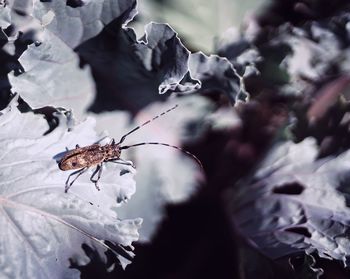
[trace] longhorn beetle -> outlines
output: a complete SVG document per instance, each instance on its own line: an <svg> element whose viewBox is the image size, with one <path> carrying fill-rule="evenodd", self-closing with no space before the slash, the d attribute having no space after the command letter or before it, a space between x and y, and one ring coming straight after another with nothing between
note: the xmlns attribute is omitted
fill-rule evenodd
<svg viewBox="0 0 350 279"><path fill-rule="evenodd" d="M127 165L134 167L131 163L127 162L120 158L122 150L143 145L161 145L174 148L190 156L203 168L203 167L199 159L191 153L182 149L182 148L164 143L156 142L143 142L127 146L121 146L127 136L153 121L163 115L175 109L178 105L175 106L136 127L121 137L117 144L113 138L110 143L104 145L94 144L84 147L77 145L75 149L68 151L58 163L59 168L64 171L78 169L78 170L70 174L66 180L65 189L66 193L76 180L76 179L90 168L96 166L96 167L89 180L94 183L97 190L100 190L98 183L102 173L103 163L110 162ZM76 177L69 183L70 177L76 174ZM97 179L93 178L97 175Z"/></svg>

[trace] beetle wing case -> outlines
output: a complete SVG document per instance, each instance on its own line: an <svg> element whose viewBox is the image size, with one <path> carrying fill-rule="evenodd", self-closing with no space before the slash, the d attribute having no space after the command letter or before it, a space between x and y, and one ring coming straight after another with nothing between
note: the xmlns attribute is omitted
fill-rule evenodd
<svg viewBox="0 0 350 279"><path fill-rule="evenodd" d="M59 168L64 171L69 170L79 169L81 168L93 166L98 164L104 161L105 157L104 152L101 152L101 146L97 144L81 148L77 148L66 153L59 163Z"/></svg>

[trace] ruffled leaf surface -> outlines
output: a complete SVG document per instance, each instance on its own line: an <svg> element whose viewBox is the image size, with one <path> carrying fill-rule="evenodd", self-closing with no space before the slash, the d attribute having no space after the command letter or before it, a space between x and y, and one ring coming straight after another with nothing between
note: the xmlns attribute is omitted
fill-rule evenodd
<svg viewBox="0 0 350 279"><path fill-rule="evenodd" d="M258 248L263 252L273 258L277 258L304 250L309 253L317 251L320 256L335 259L342 260L346 266L350 255L349 242L350 229L349 206L349 150L337 156L330 156L317 160L318 150L314 139L308 138L297 144L288 142L276 145L270 152L253 177L240 185L239 190L232 194L231 206L234 222L240 231Z"/></svg>
<svg viewBox="0 0 350 279"><path fill-rule="evenodd" d="M92 101L95 89L93 80L90 71L87 67L81 69L79 65L79 59L76 53L65 44L61 40L48 30L42 32L43 41L39 45L31 44L19 59L24 71L19 75L12 72L8 75L9 81L12 87L12 92L16 92L35 109L47 106L70 108L77 116L81 115Z"/></svg>
<svg viewBox="0 0 350 279"><path fill-rule="evenodd" d="M57 162L67 149L74 149L76 143L82 146L91 144L99 140L93 128L95 122L91 118L80 124L73 126L70 114L58 113L59 125L50 133L43 135L48 129L47 123L42 115L30 112L20 113L15 99L0 115L1 160L0 169L0 224L1 228L0 239L0 278L19 278L25 276L29 278L78 278L80 272L69 268L71 258L83 265L88 259L80 246L84 243L97 249L103 259L103 253L108 248L101 240L108 240L118 245L129 246L138 239L138 231L141 219L127 220L120 220L115 210L135 192L134 170L130 167L113 164L106 164L100 183L101 191L97 191L89 179L93 169L79 177L68 192L64 193L65 182L71 171L62 172L58 167ZM121 264L125 264L129 261L120 256Z"/></svg>
<svg viewBox="0 0 350 279"><path fill-rule="evenodd" d="M165 97L158 94L163 94L176 88L187 72L189 52L183 45L178 37L176 32L167 24L150 23L145 28L145 35L138 40L133 29L129 28L121 28L121 24L119 20L115 20L104 28L104 30L97 36L89 40L78 47L77 51L84 61L90 65L97 85L97 97L91 109L96 112L103 110L122 109L126 109L134 113L153 101L165 99ZM198 82L192 81L190 87L196 87Z"/></svg>

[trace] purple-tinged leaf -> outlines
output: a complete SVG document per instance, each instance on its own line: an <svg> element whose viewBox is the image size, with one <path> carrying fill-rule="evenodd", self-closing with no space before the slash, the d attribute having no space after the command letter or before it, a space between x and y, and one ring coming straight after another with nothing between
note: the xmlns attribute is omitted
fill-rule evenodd
<svg viewBox="0 0 350 279"><path fill-rule="evenodd" d="M304 254L306 255L300 255L293 257L289 258L289 263L292 267L295 272L298 279L308 278L311 279L319 279L324 273L323 269L319 268L315 266L316 262L315 258L311 255Z"/></svg>
<svg viewBox="0 0 350 279"><path fill-rule="evenodd" d="M350 232L349 186L350 152L346 151L338 156L332 156L321 159L317 159L318 150L315 142L311 137L298 144L287 142L276 145L270 152L258 169L253 178L241 183L231 196L232 219L239 230L249 239L251 243L263 252L273 258L278 258L299 251L305 251L309 253L316 250L320 256L340 260L347 266L350 254L349 242Z"/></svg>
<svg viewBox="0 0 350 279"><path fill-rule="evenodd" d="M134 113L151 102L157 100L166 98L159 95L177 86L188 70L188 61L189 51L183 46L176 33L171 27L166 24L149 23L146 27L146 34L138 41L135 32L129 28L122 29L119 21L115 20L104 28L104 30L97 36L80 45L77 50L83 61L87 62L91 67L93 75L97 85L97 98L92 107L93 111L120 109L127 109Z"/></svg>
<svg viewBox="0 0 350 279"><path fill-rule="evenodd" d="M318 94L317 98L310 108L308 109L307 116L310 123L313 123L323 117L336 102L339 98L339 96L349 91L350 80L350 76L343 76L326 85L322 88Z"/></svg>
<svg viewBox="0 0 350 279"><path fill-rule="evenodd" d="M217 55L213 55L207 56L201 52L199 52L190 54L189 61L189 71L182 81L175 87L171 88L172 92L187 94L190 93L216 93L225 94L229 99L233 105L238 100L245 100L248 98L248 94L245 89L243 78L237 73L236 69L225 57L221 57Z"/></svg>
<svg viewBox="0 0 350 279"><path fill-rule="evenodd" d="M231 102L234 103L238 100L245 100L248 96L247 92L245 91L244 84L242 77L238 75L237 71L234 67L226 58L215 55L207 56L199 51L198 53L191 54L189 62L189 66L190 72L192 77L200 82L201 85L200 92L213 91L217 90L227 95Z"/></svg>

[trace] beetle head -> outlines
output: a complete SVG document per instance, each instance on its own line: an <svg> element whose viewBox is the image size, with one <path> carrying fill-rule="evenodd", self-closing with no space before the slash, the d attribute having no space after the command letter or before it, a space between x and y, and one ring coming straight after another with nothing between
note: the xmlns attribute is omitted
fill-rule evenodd
<svg viewBox="0 0 350 279"><path fill-rule="evenodd" d="M120 145L115 143L114 138L111 143L104 146L103 148L107 158L120 158L121 151L120 146Z"/></svg>

